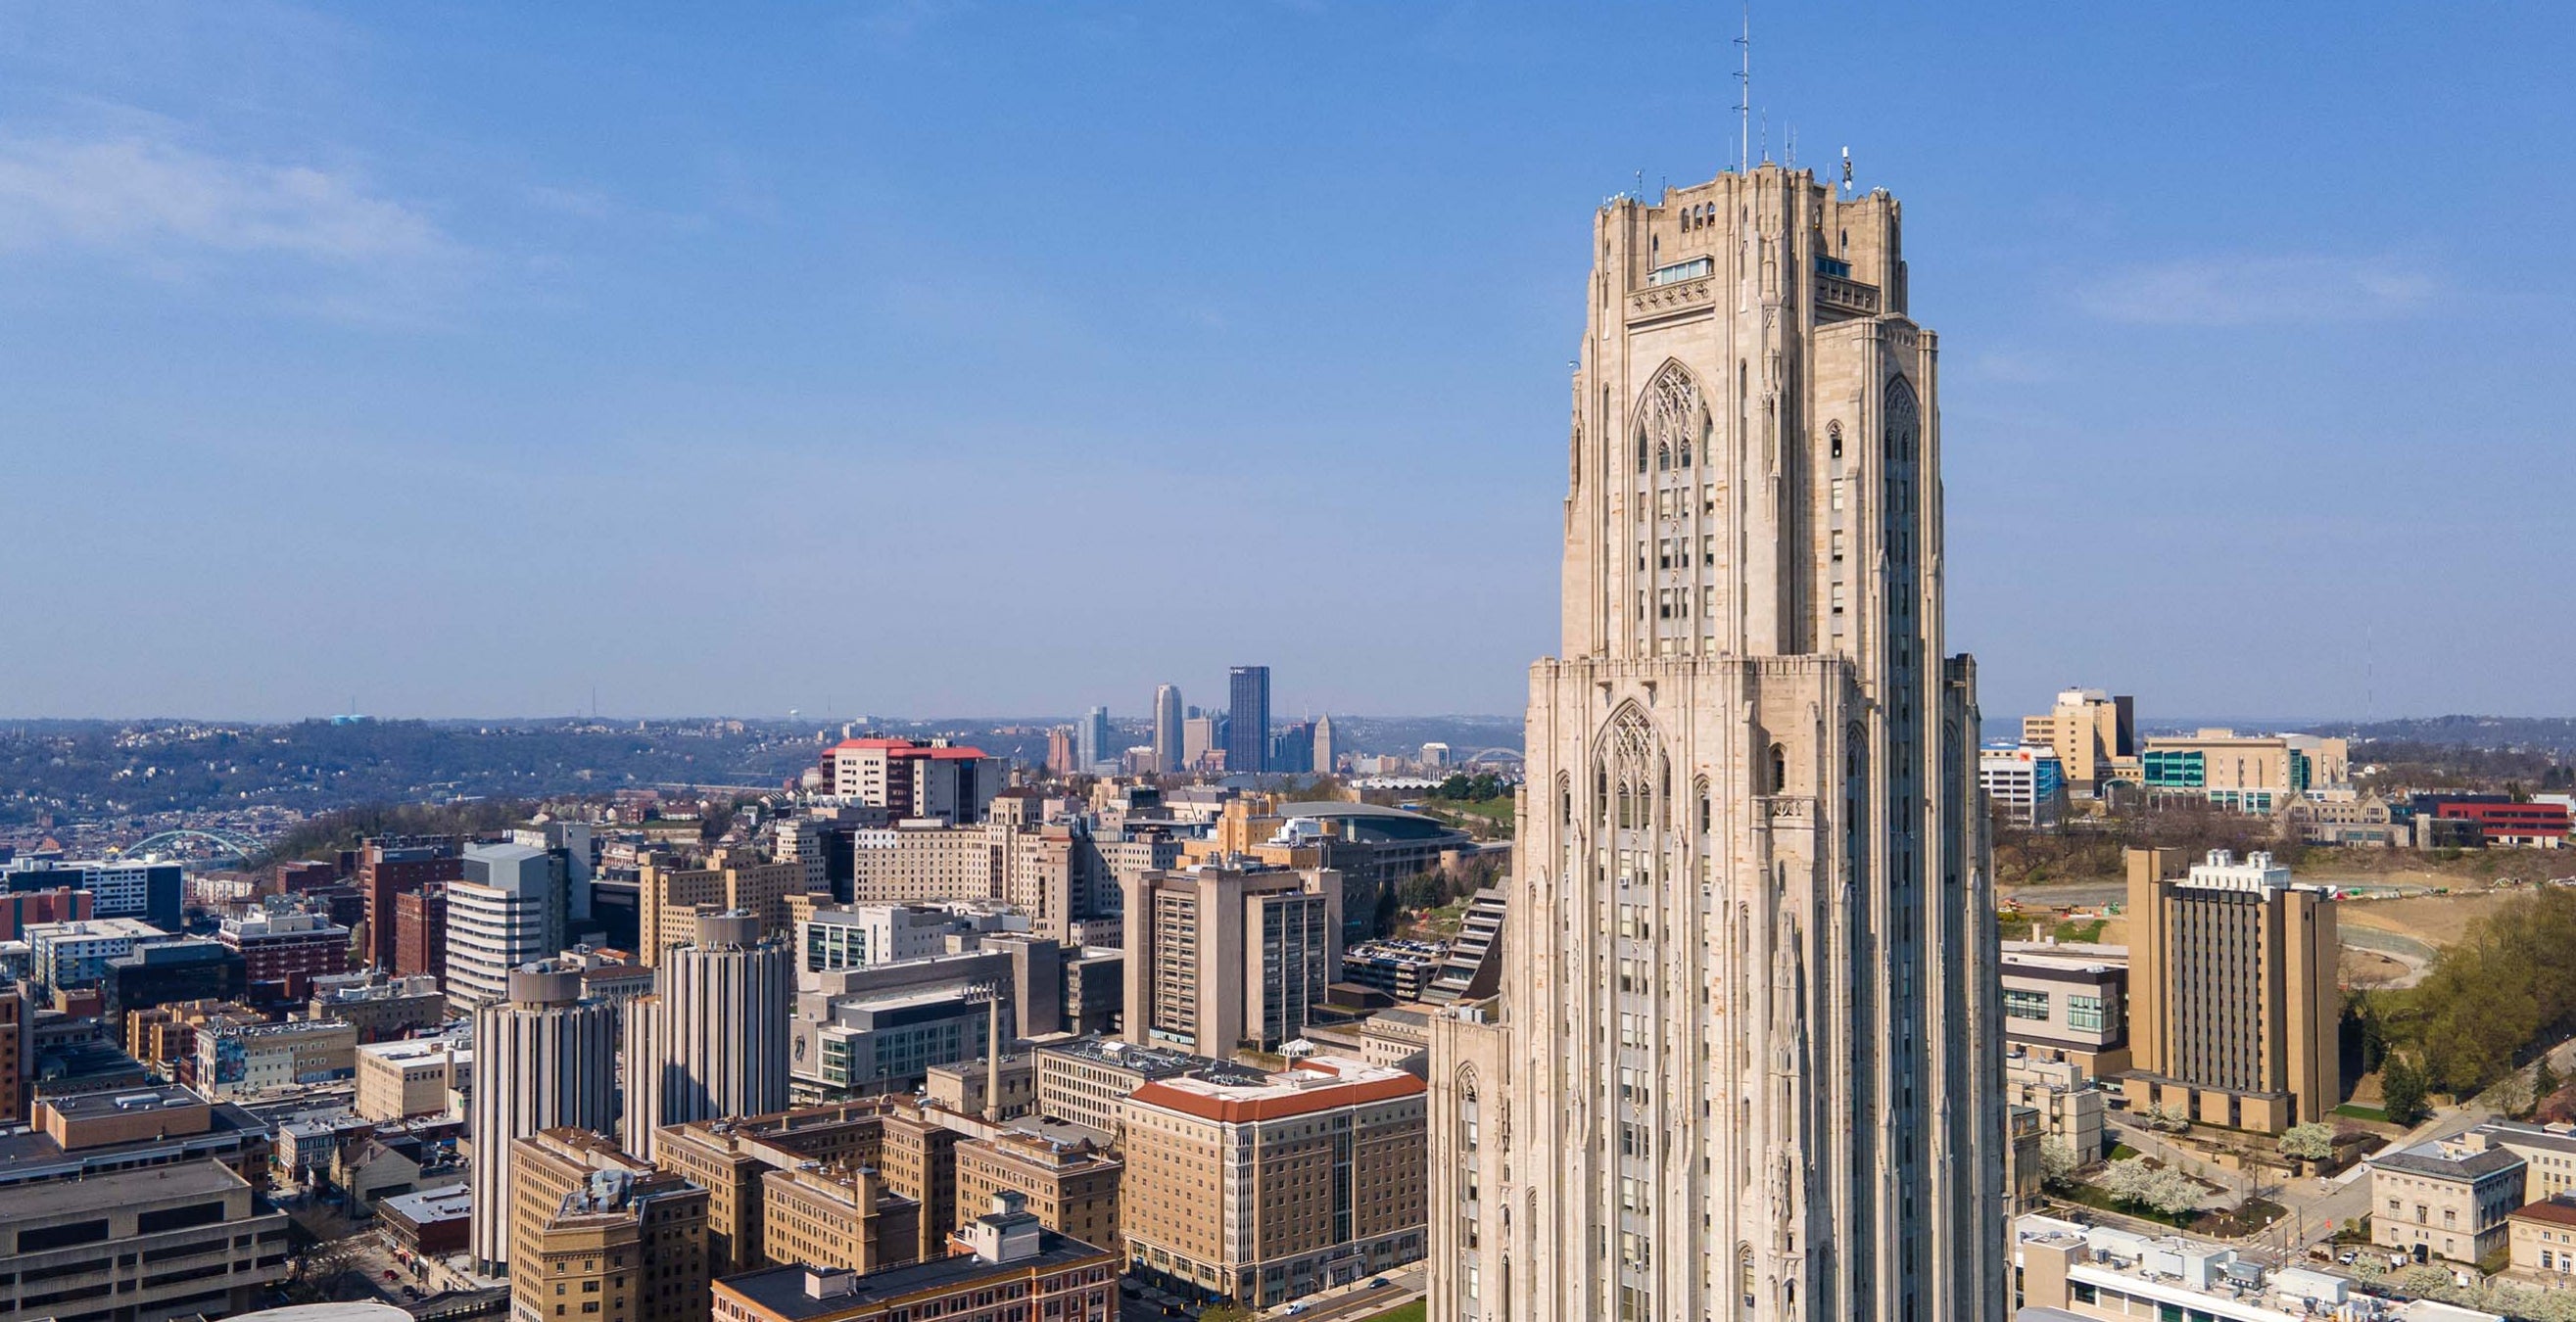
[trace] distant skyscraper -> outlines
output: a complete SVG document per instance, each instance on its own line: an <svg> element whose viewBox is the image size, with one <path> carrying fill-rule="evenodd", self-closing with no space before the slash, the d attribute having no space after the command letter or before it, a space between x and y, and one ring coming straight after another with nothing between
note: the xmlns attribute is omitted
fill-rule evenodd
<svg viewBox="0 0 2576 1322"><path fill-rule="evenodd" d="M788 1015L794 991L793 958L784 942L763 939L763 922L756 914L702 914L696 921L694 941L666 949L655 973L655 992L626 1007L627 1066L625 1151L648 1160L654 1159L654 1129L701 1119L767 1114L788 1107Z"/></svg>
<svg viewBox="0 0 2576 1322"><path fill-rule="evenodd" d="M480 1273L497 1276L510 1254L512 1195L511 1154L514 1141L551 1128L568 1125L607 1135L616 1119L616 1009L603 1000L584 999L581 971L544 962L509 972L505 998L475 1011L472 1075L471 1248Z"/></svg>
<svg viewBox="0 0 2576 1322"><path fill-rule="evenodd" d="M1183 763L1183 732L1184 710L1180 690L1172 683L1157 686L1153 704L1153 770L1160 774L1168 774L1180 769Z"/></svg>
<svg viewBox="0 0 2576 1322"><path fill-rule="evenodd" d="M1110 728L1108 710L1105 706L1093 706L1077 727L1078 739L1078 770L1087 773L1095 770L1096 764L1111 757Z"/></svg>
<svg viewBox="0 0 2576 1322"><path fill-rule="evenodd" d="M1315 772L1328 775L1336 771L1337 752L1333 727L1328 714L1317 717L1313 734L1312 768Z"/></svg>
<svg viewBox="0 0 2576 1322"><path fill-rule="evenodd" d="M1183 768L1195 769L1210 752L1222 750L1219 734L1220 719L1207 715L1194 715L1185 718L1183 729Z"/></svg>
<svg viewBox="0 0 2576 1322"><path fill-rule="evenodd" d="M1526 778L1498 997L1431 1020L1431 1317L1451 1322L1725 1318L1732 1322L1967 1322L2010 1315L1997 928L1979 796L1975 662L1945 650L1942 453L1934 335L1910 321L1898 202L1882 189L1852 197L1810 173L1764 164L1648 200L1623 194L1597 209L1573 388L1558 655L1530 667Z"/></svg>
<svg viewBox="0 0 2576 1322"><path fill-rule="evenodd" d="M1266 666L1238 666L1230 669L1228 724L1226 739L1227 771L1260 773L1270 769L1268 760L1270 729L1270 669Z"/></svg>

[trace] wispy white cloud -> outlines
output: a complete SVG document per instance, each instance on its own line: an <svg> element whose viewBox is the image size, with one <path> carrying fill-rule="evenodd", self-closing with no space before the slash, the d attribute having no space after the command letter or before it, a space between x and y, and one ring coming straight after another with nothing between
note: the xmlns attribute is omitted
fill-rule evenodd
<svg viewBox="0 0 2576 1322"><path fill-rule="evenodd" d="M2076 301L2087 311L2110 320L2139 324L2220 326L2386 319L2411 314L2436 303L2446 292L2446 282L2430 267L2393 256L2350 257L2316 254L2270 254L2196 257L2132 266L2079 286Z"/></svg>
<svg viewBox="0 0 2576 1322"><path fill-rule="evenodd" d="M29 251L68 246L128 257L154 269L185 268L192 255L268 253L356 269L386 263L449 262L464 254L461 246L421 211L375 193L352 174L303 165L276 165L221 157L142 137L82 139L0 136L0 250Z"/></svg>

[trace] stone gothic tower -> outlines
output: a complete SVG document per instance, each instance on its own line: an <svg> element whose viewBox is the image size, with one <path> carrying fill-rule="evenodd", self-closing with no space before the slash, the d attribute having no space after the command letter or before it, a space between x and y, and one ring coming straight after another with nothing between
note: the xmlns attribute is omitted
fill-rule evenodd
<svg viewBox="0 0 2576 1322"><path fill-rule="evenodd" d="M1563 656L1533 665L1502 992L1433 1023L1432 1317L1503 1320L1981 1322L2006 1315L2004 1144L1996 942L1978 778L1973 661L1943 654L1944 559L1935 337L1910 320L1898 203L1883 192L1844 198L1806 172L1766 165L1647 201L1618 198L1595 215L1585 331L1574 376L1562 584Z"/></svg>

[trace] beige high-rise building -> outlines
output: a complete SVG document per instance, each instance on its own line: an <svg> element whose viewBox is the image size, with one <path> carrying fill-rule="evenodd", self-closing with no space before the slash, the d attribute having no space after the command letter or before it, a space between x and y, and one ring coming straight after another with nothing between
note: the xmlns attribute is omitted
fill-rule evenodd
<svg viewBox="0 0 2576 1322"><path fill-rule="evenodd" d="M2133 1110L2162 1105L2201 1123L2276 1133L2296 1124L2324 1120L2342 1100L2338 1033L2342 1007L2337 974L2339 947L2335 901L2326 889L2291 885L2290 870L2259 851L2240 863L2218 850L2180 876L2181 850L2129 850L2128 902L2131 1071L2120 1083Z"/></svg>
<svg viewBox="0 0 2576 1322"><path fill-rule="evenodd" d="M511 1250L515 1140L562 1126L608 1134L616 1121L616 1014L608 1002L584 998L580 971L539 962L509 973L505 998L475 1012L472 1069L470 1182L473 1206L470 1246L479 1271L487 1275L501 1272Z"/></svg>
<svg viewBox="0 0 2576 1322"><path fill-rule="evenodd" d="M1341 873L1327 868L1298 870L1204 865L1144 874L1125 882L1125 1037L1135 1044L1173 1046L1224 1060L1245 1044L1268 1051L1297 1036L1340 973Z"/></svg>
<svg viewBox="0 0 2576 1322"><path fill-rule="evenodd" d="M2084 796L2093 796L2107 779L2136 776L2139 748L2131 696L2111 696L2100 690L2070 689L2059 692L2049 713L2023 717L2022 744L2053 749L2071 791Z"/></svg>
<svg viewBox="0 0 2576 1322"><path fill-rule="evenodd" d="M694 941L665 948L655 976L656 991L625 1006L626 1070L624 1133L628 1152L653 1160L656 1131L665 1125L701 1119L766 1114L785 1108L788 1097L789 1016L795 987L793 957L786 942L763 937L761 920L746 913L700 915Z"/></svg>
<svg viewBox="0 0 2576 1322"><path fill-rule="evenodd" d="M2006 1315L2004 1143L1996 937L1979 791L1974 662L1944 651L1943 516L1936 338L1910 320L1898 203L1883 191L1847 196L1811 174L1767 165L1646 200L1622 196L1597 210L1572 398L1563 572L1563 655L1532 666L1524 783L1500 995L1453 1010L1432 1032L1432 1315L1445 1321L1712 1318L1967 1322Z"/></svg>
<svg viewBox="0 0 2576 1322"><path fill-rule="evenodd" d="M664 948L694 939L701 911L740 912L759 918L762 934L793 938L795 917L790 897L808 894L808 869L804 861L766 861L747 851L716 850L699 866L667 856L655 857L639 869L639 954L643 964L658 965ZM831 902L827 892L817 902Z"/></svg>
<svg viewBox="0 0 2576 1322"><path fill-rule="evenodd" d="M1178 686L1166 683L1157 686L1153 703L1152 763L1150 769L1157 774L1170 774L1183 769L1182 729L1185 709Z"/></svg>

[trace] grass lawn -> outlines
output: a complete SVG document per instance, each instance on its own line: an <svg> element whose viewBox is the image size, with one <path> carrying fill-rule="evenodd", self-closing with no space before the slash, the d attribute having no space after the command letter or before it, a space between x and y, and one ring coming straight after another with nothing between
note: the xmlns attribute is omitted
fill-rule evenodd
<svg viewBox="0 0 2576 1322"><path fill-rule="evenodd" d="M2378 1123L2388 1123L2387 1117L2383 1109L2368 1106L2358 1103L2348 1102L2334 1108L2333 1114Z"/></svg>
<svg viewBox="0 0 2576 1322"><path fill-rule="evenodd" d="M2139 1151L2124 1143L2116 1143L2109 1152L2106 1160L2122 1160L2139 1156Z"/></svg>
<svg viewBox="0 0 2576 1322"><path fill-rule="evenodd" d="M1418 1299L1388 1311L1376 1314L1363 1322L1427 1322L1427 1299Z"/></svg>

